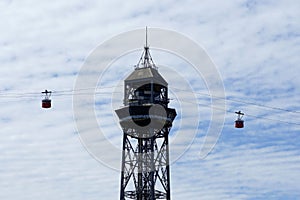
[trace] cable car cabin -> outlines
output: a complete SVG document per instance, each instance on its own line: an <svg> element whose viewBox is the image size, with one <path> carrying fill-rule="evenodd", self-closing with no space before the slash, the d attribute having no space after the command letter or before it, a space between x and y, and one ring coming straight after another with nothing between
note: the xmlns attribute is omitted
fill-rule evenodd
<svg viewBox="0 0 300 200"><path fill-rule="evenodd" d="M42 102L42 108L51 108L51 100L49 99L43 99Z"/></svg>
<svg viewBox="0 0 300 200"><path fill-rule="evenodd" d="M236 121L235 122L235 128L244 128L244 120L243 122L242 118L244 114L245 113L243 113L240 111L236 112L235 112L238 116Z"/></svg>
<svg viewBox="0 0 300 200"><path fill-rule="evenodd" d="M45 90L45 91L40 93L45 94L45 96L43 100L42 101L42 108L51 108L51 101L50 97L52 92L50 91Z"/></svg>
<svg viewBox="0 0 300 200"><path fill-rule="evenodd" d="M240 119L239 119L235 121L235 128L244 128L244 121Z"/></svg>

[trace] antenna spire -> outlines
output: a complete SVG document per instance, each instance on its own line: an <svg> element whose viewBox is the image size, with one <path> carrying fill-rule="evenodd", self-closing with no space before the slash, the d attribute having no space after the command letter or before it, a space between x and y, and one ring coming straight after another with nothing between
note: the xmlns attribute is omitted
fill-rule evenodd
<svg viewBox="0 0 300 200"><path fill-rule="evenodd" d="M148 29L146 25L146 47L148 47Z"/></svg>
<svg viewBox="0 0 300 200"><path fill-rule="evenodd" d="M157 68L154 63L150 54L148 43L148 28L146 25L145 32L145 37L146 41L145 42L144 51L137 65L135 65L135 69L146 68L153 68L157 70Z"/></svg>
<svg viewBox="0 0 300 200"><path fill-rule="evenodd" d="M144 49L145 49L144 56L144 61L143 63L144 67L151 67L151 64L149 58L150 60L150 56L148 42L148 29L146 25L146 43Z"/></svg>

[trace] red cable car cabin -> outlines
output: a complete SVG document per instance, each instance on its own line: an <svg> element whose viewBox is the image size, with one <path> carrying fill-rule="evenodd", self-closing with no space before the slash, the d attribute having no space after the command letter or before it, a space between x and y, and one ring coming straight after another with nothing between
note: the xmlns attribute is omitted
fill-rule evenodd
<svg viewBox="0 0 300 200"><path fill-rule="evenodd" d="M49 91L45 90L45 91L41 93L45 94L45 96L43 100L42 101L42 108L51 108L51 101L50 97L51 95L51 91Z"/></svg>
<svg viewBox="0 0 300 200"><path fill-rule="evenodd" d="M243 128L244 126L244 121L242 120L236 120L235 123L235 128Z"/></svg>
<svg viewBox="0 0 300 200"><path fill-rule="evenodd" d="M241 111L237 112L234 113L238 114L238 117L236 121L235 122L235 128L244 128L244 120L242 120L242 118L244 114L245 113L241 113Z"/></svg>
<svg viewBox="0 0 300 200"><path fill-rule="evenodd" d="M42 108L51 108L51 100L49 99L43 99L42 102Z"/></svg>

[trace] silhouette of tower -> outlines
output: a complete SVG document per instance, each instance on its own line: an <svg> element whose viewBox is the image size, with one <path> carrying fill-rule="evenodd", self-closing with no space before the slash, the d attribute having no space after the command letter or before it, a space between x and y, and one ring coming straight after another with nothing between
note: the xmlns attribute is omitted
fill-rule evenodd
<svg viewBox="0 0 300 200"><path fill-rule="evenodd" d="M143 200L163 199L170 200L170 177L169 154L169 142L168 137L173 121L176 116L176 110L168 107L169 100L168 97L168 84L160 74L152 59L147 42L147 30L146 32L146 44L142 55L134 70L124 81L124 107L116 110L123 132L123 143L120 192L120 200L130 199Z"/></svg>

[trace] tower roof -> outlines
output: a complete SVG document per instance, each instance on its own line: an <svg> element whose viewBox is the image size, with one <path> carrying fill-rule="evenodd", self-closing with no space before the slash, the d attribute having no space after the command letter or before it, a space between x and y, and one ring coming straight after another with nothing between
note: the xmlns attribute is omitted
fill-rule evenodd
<svg viewBox="0 0 300 200"><path fill-rule="evenodd" d="M141 80L139 81L146 80L153 80L155 84L156 83L166 86L167 86L167 82L165 80L159 73L155 68L148 67L146 68L137 68L125 79L126 83L128 81L134 81Z"/></svg>
<svg viewBox="0 0 300 200"><path fill-rule="evenodd" d="M159 73L156 66L155 65L150 54L147 38L147 26L146 28L146 44L144 47L144 51L137 65L135 65L135 69L125 80L125 82L134 82L138 81L145 82L151 81L158 84L165 86L167 86L167 82L164 79Z"/></svg>

